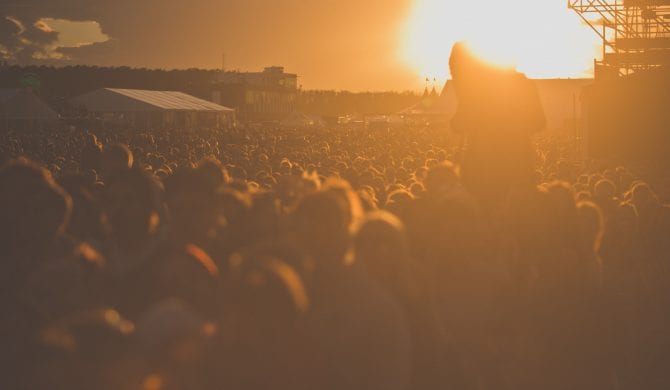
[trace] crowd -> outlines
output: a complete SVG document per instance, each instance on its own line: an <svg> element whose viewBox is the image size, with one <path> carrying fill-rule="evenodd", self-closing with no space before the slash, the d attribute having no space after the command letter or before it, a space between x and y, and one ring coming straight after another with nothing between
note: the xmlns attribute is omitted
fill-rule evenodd
<svg viewBox="0 0 670 390"><path fill-rule="evenodd" d="M575 143L558 133L534 134L545 125L538 93L524 75L476 62L462 46L455 45L450 64L459 105L450 133L438 128L283 130L271 128L223 130L99 131L6 132L0 135L0 335L0 389L400 389L670 389L670 239L670 183L665 169L638 162L575 159Z"/></svg>
<svg viewBox="0 0 670 390"><path fill-rule="evenodd" d="M533 176L531 185L511 186L493 202L474 195L454 161L460 160L460 143L443 130L409 127L386 131L347 130L294 131L271 129L212 131L96 132L5 133L0 135L0 298L2 302L0 369L3 389L640 389L667 388L670 384L670 275L668 268L670 216L670 182L660 174L614 161L575 162L567 152L569 143L558 136L541 135L533 140Z"/></svg>

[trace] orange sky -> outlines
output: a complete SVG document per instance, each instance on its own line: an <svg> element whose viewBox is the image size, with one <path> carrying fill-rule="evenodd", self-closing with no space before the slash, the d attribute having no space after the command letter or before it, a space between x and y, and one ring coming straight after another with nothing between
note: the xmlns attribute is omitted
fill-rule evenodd
<svg viewBox="0 0 670 390"><path fill-rule="evenodd" d="M593 58L597 55L597 42L592 32L582 25L561 0L518 0L514 2L446 0L193 0L27 0L9 1L0 5L0 48L0 56L21 58L24 62L34 58L57 63L80 63L168 68L220 67L222 53L226 53L227 69L259 70L268 65L281 65L300 76L300 84L309 89L390 90L422 89L424 77L446 79L449 49L455 40L473 40L483 57L513 62L534 77L577 77L587 75Z"/></svg>

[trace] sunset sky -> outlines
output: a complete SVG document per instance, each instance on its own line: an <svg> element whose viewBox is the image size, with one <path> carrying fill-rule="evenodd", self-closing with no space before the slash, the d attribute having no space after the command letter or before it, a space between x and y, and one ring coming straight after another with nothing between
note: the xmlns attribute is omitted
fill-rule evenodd
<svg viewBox="0 0 670 390"><path fill-rule="evenodd" d="M467 1L461 0L116 0L3 0L0 4L0 56L13 62L44 62L58 64L74 63L165 68L219 68L225 52L227 69L258 70L270 65L281 65L300 76L300 84L309 89L390 90L422 89L426 77L437 79L440 85L448 76L448 58L451 45L458 40L467 40L479 55L494 62L516 65L532 77L589 77L593 60L598 54L598 41L595 35L567 6L564 0L517 0L513 2L494 0Z"/></svg>

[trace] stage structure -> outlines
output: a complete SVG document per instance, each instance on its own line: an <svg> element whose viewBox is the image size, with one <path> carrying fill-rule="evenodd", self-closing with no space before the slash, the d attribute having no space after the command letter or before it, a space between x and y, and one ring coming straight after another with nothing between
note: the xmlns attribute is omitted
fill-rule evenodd
<svg viewBox="0 0 670 390"><path fill-rule="evenodd" d="M596 79L613 76L629 75L638 71L651 69L670 65L670 0L568 0L568 7L576 12L603 40L603 54L602 61L596 61L595 68Z"/></svg>

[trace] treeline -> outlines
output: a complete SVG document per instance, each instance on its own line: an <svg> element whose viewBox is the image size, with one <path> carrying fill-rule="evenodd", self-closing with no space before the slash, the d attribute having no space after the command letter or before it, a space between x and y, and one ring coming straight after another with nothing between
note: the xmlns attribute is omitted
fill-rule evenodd
<svg viewBox="0 0 670 390"><path fill-rule="evenodd" d="M27 83L36 85L32 85L38 94L46 100L51 101L62 99L68 99L104 87L158 90L176 90L205 98L210 96L212 82L219 71L198 69L174 70L154 69L123 67L109 67L87 66L82 65L61 67L41 66L14 66L0 66L0 87L20 87Z"/></svg>
<svg viewBox="0 0 670 390"><path fill-rule="evenodd" d="M184 92L205 99L210 99L220 71L200 69L171 70L122 67L103 67L82 65L61 67L43 66L24 66L0 64L0 88L12 88L26 86L32 87L37 94L59 111L67 110L67 100L77 96L103 87L157 90L172 90ZM351 114L359 114L364 115L393 113L403 109L417 102L420 97L412 92L368 92L356 93L344 91L320 90L307 90L298 92L295 109L301 112L329 117Z"/></svg>
<svg viewBox="0 0 670 390"><path fill-rule="evenodd" d="M299 92L296 104L296 109L302 112L319 115L326 117L332 117L349 114L370 115L377 115L395 113L416 103L420 100L420 96L410 91L402 92L363 92L357 93L345 91L317 90L308 90Z"/></svg>

